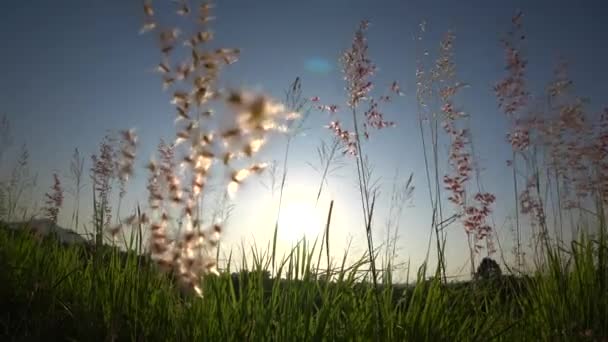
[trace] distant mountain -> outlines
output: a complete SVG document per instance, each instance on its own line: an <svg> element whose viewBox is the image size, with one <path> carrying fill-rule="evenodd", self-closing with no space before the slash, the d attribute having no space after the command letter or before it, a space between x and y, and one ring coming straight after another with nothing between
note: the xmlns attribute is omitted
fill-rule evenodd
<svg viewBox="0 0 608 342"><path fill-rule="evenodd" d="M32 219L34 220L27 221L4 223L4 225L10 229L17 230L24 229L28 229L42 236L46 236L53 232L56 234L60 242L68 244L86 244L88 241L73 230L61 227L55 224L49 219Z"/></svg>

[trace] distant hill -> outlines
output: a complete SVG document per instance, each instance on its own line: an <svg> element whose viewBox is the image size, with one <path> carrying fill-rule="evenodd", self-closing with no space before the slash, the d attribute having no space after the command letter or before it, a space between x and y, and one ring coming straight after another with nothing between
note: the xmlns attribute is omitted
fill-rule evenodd
<svg viewBox="0 0 608 342"><path fill-rule="evenodd" d="M15 230L28 229L43 237L47 236L53 232L56 234L60 242L67 244L85 244L89 242L73 230L61 227L55 224L50 219L32 219L34 220L17 222L3 223L7 228Z"/></svg>

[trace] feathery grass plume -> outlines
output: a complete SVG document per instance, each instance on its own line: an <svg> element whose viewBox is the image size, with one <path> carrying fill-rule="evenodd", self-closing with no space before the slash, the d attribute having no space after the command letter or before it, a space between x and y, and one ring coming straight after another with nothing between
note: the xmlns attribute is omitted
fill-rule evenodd
<svg viewBox="0 0 608 342"><path fill-rule="evenodd" d="M554 80L549 84L547 91L551 113L550 121L539 128L542 137L549 150L549 167L553 168L556 190L558 190L559 228L555 227L556 237L563 241L563 218L561 212L562 207L572 216L575 210L578 216L590 216L591 221L604 220L606 199L605 194L606 164L607 156L605 147L606 125L606 113L588 114L586 107L588 100L578 96L573 92L574 84L568 76L566 63L562 59L558 64L554 74ZM571 223L571 237L579 236L578 228ZM599 234L606 233L600 229Z"/></svg>
<svg viewBox="0 0 608 342"><path fill-rule="evenodd" d="M152 1L150 0L146 0L143 5L143 9L145 17L143 26L140 30L140 34L142 34L152 30L156 29L157 25L155 20L154 17L155 12L152 6Z"/></svg>
<svg viewBox="0 0 608 342"><path fill-rule="evenodd" d="M57 222L59 211L63 203L64 196L62 187L58 176L55 172L53 175L54 182L51 188L51 193L47 192L45 195L46 199L46 207L43 208L45 215L53 224L57 224Z"/></svg>
<svg viewBox="0 0 608 342"><path fill-rule="evenodd" d="M494 90L498 99L499 106L509 118L513 116L528 103L530 94L526 88L525 74L527 65L527 62L522 55L522 46L521 42L525 40L525 35L522 29L522 24L523 12L519 11L512 19L512 29L505 38L501 39L505 53L508 76L494 86Z"/></svg>
<svg viewBox="0 0 608 342"><path fill-rule="evenodd" d="M84 164L84 156L81 156L80 151L75 147L70 164L70 172L66 177L73 182L73 186L69 186L66 188L66 192L72 195L74 199L74 206L72 211L71 220L71 227L78 232L79 226L80 198L81 192L84 186L83 182Z"/></svg>
<svg viewBox="0 0 608 342"><path fill-rule="evenodd" d="M136 156L136 152L137 136L132 128L131 130L121 131L121 142L120 151L119 157L117 161L117 174L120 181L121 189L121 193L124 193L125 191L124 187L127 180L133 175L134 167L134 161Z"/></svg>
<svg viewBox="0 0 608 342"><path fill-rule="evenodd" d="M526 214L532 214L535 219L538 224L542 226L546 223L546 219L544 210L539 199L536 194L536 189L538 186L538 178L536 175L532 175L528 180L524 189L520 194L520 207L521 213Z"/></svg>
<svg viewBox="0 0 608 342"><path fill-rule="evenodd" d="M598 137L598 130L592 127L601 128L600 120L589 119L585 114L585 107L586 101L573 93L574 82L568 76L567 64L562 58L554 71L554 78L547 88L549 115L547 119L537 125L541 142L545 145L548 152L548 166L553 170L556 185L561 187L559 194L560 210L564 202L567 208L584 207L586 199L594 195L596 187L596 170L598 161L595 147Z"/></svg>
<svg viewBox="0 0 608 342"><path fill-rule="evenodd" d="M118 198L119 196L116 212L117 220L120 221L120 212L123 198L126 194L126 186L127 182L134 172L134 163L136 156L137 135L135 133L134 129L119 131L120 136L119 139L119 146L117 146L115 161L115 170L116 178L118 181L119 191ZM118 225L119 228L122 225Z"/></svg>
<svg viewBox="0 0 608 342"><path fill-rule="evenodd" d="M519 212L527 216L538 240L536 244L548 250L550 237L549 228L551 222L546 218L553 216L555 239L563 242L565 221L562 210L578 209L580 215L590 206L594 206L592 197L597 195L596 189L597 151L595 147L597 120L588 117L585 112L586 100L573 94L573 83L567 72L567 64L563 59L558 62L553 79L546 88L546 103L543 109L534 109L530 103L531 96L526 88L525 75L527 64L522 52L525 38L522 29L522 13L520 12L512 20L513 28L502 42L506 53L507 76L494 87L500 108L505 112L511 124L507 139L512 148L513 155L507 164L512 167L516 210L518 265L521 252L519 226ZM578 235L572 223L571 230L572 239ZM522 180L525 184L522 190L519 185Z"/></svg>
<svg viewBox="0 0 608 342"><path fill-rule="evenodd" d="M357 107L360 102L368 99L368 95L374 84L368 79L376 72L376 67L368 57L368 47L365 33L369 26L369 21L363 20L356 31L353 40L351 48L345 51L342 56L341 60L343 67L343 72L346 83L346 88L348 96L348 105L353 108Z"/></svg>
<svg viewBox="0 0 608 342"><path fill-rule="evenodd" d="M470 130L457 127L462 125L460 122L466 119L468 115L456 107L453 98L461 88L467 85L455 80L455 67L453 63L453 48L455 36L452 32L448 32L440 44L440 54L435 67L435 71L442 87L438 90L442 104L441 110L443 115L442 125L445 132L449 137L451 142L448 154L448 159L452 169L450 173L444 175L444 186L452 193L448 199L456 205L459 211L458 216L462 218L465 231L467 235L471 250L471 274L475 274L475 266L473 250L478 254L483 247L481 243L485 238L490 243L489 236L492 229L486 222L487 218L491 211L490 207L495 199L495 195L488 193L481 193L473 194L472 198L478 205L471 204L467 196L467 184L472 177L473 165L473 157L470 139ZM494 253L493 246L489 244L492 249L488 250L488 254Z"/></svg>
<svg viewBox="0 0 608 342"><path fill-rule="evenodd" d="M226 170L225 190L232 198L250 175L263 172L265 163L254 162L254 158L271 132L284 132L299 115L287 111L285 107L262 94L256 94L246 91L221 89L217 85L222 68L237 61L240 51L235 48L209 48L214 35L207 25L213 18L210 14L213 7L209 2L202 2L196 11L186 1L180 1L176 11L178 15L196 21L192 32L184 32L178 28L162 28L157 31L162 57L157 69L162 75L163 87L172 93L171 101L177 112L175 141L169 149L160 150L162 160L159 166L153 160L149 166L151 174L148 180L149 204L152 211L151 220L152 236L150 240L152 256L159 263L176 274L185 287L201 295L199 281L215 267L214 254L209 251L216 247L221 231L221 225L208 228L205 234L218 237L213 239L202 237L192 240L191 231L201 232L200 220L193 219L193 214L199 212L203 194L216 166ZM169 213L172 208L179 210L180 232L175 238L169 238L169 225L173 218ZM186 57L173 69L169 60L177 55L178 49L185 49ZM149 21L153 14L151 5L147 2L144 11ZM222 115L214 116L215 106L224 108ZM180 173L175 172L179 163Z"/></svg>
<svg viewBox="0 0 608 342"><path fill-rule="evenodd" d="M374 86L371 78L375 73L377 66L369 59L367 40L365 34L369 26L369 21L363 20L356 31L350 48L344 51L340 59L342 66L348 99L347 104L353 112L353 134L345 129L338 120L331 121L328 127L338 137L342 140L345 147L345 152L354 155L361 153L359 125L356 110L362 102L368 102L369 106L364 112L362 125L364 138L369 138L368 126L378 129L394 126L394 122L384 120L384 115L379 109L379 102L370 94ZM335 105L318 105L317 108L323 111L327 111L332 114L336 113L339 107ZM398 84L395 80L391 86L391 92L400 93ZM381 101L389 101L390 96L384 95L379 97ZM315 103L319 100L317 96Z"/></svg>
<svg viewBox="0 0 608 342"><path fill-rule="evenodd" d="M520 118L521 114L520 112L529 101L530 96L525 79L525 74L527 66L527 61L523 56L523 42L525 38L522 21L523 16L523 12L519 11L511 20L512 28L508 33L506 37L501 40L505 54L506 67L507 75L493 87L498 102L498 106L504 112L511 123L510 131L507 134L507 141L512 145L512 158L506 162L512 169L514 191L516 234L516 256L518 268L522 267L521 233L519 213L519 183L517 177L517 158L518 152L525 151L530 144L529 134L529 128L524 125Z"/></svg>
<svg viewBox="0 0 608 342"><path fill-rule="evenodd" d="M363 124L363 133L366 139L370 136L367 130L368 126L381 129L395 124L384 120L383 114L378 110L378 102L369 95L374 85L371 79L377 68L369 57L367 41L365 34L370 22L363 19L356 31L350 48L344 51L340 59L342 66L348 99L347 104L352 113L353 134L345 130L338 120L331 121L329 127L333 131L335 136L340 138L345 148L345 152L355 156L358 176L358 186L361 198L361 203L364 220L364 226L366 233L368 251L374 288L378 289L378 282L375 260L375 255L372 236L372 226L371 222L376 194L372 189L374 187L366 176L369 171L361 142L360 124L357 111L362 101L369 101L369 108L364 111ZM382 318L379 299L376 295L376 302L377 306L376 315L377 322L376 329L380 329Z"/></svg>
<svg viewBox="0 0 608 342"><path fill-rule="evenodd" d="M527 215L540 248L548 249L550 236L549 227L551 223L547 218L553 216L555 238L563 243L564 237L564 218L561 210L577 209L579 216L596 210L594 203L597 195L598 153L596 142L598 138L597 129L600 120L588 116L585 111L586 99L576 96L573 92L573 83L568 75L566 62L562 59L558 62L553 79L546 88L546 103L543 109L533 108L530 103L531 96L526 88L525 75L527 63L522 56L523 44L525 37L522 31L522 16L521 12L512 19L513 29L503 41L506 54L508 76L494 87L500 107L508 117L512 126L506 140L512 145L513 157L507 164L513 168L514 191L516 198L516 216L519 242L519 212ZM571 237L575 238L579 234L571 222ZM520 192L519 186L521 176L525 185ZM542 251L537 255L544 255Z"/></svg>
<svg viewBox="0 0 608 342"><path fill-rule="evenodd" d="M103 244L103 231L110 228L112 212L111 206L109 200L112 188L112 182L115 177L115 154L113 145L114 139L107 133L99 144L99 155L95 154L91 155L92 166L90 170L90 176L93 183L94 201L94 214L93 221L95 229L95 236L96 246L99 247Z"/></svg>
<svg viewBox="0 0 608 342"><path fill-rule="evenodd" d="M29 152L26 144L23 144L18 155L15 166L13 167L9 181L5 185L6 207L6 217L8 221L17 219L17 210L19 205L26 190L31 189L35 186L36 181L36 177L32 177L28 166L29 164Z"/></svg>

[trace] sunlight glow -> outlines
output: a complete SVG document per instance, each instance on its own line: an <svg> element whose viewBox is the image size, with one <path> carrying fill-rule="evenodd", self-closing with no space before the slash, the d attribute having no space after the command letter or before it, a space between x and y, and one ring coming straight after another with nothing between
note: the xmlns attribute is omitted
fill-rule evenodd
<svg viewBox="0 0 608 342"><path fill-rule="evenodd" d="M292 201L286 203L282 209L279 218L279 235L280 239L294 242L304 237L308 240L313 240L322 233L322 217L318 209L315 208L313 204L303 201Z"/></svg>

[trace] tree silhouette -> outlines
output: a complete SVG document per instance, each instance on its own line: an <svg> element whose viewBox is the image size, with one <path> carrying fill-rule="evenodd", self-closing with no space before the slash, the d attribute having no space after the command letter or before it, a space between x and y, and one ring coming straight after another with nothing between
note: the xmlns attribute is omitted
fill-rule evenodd
<svg viewBox="0 0 608 342"><path fill-rule="evenodd" d="M501 270L499 266L496 261L488 257L484 257L477 269L475 276L476 279L481 279L486 280L499 278L502 274Z"/></svg>

